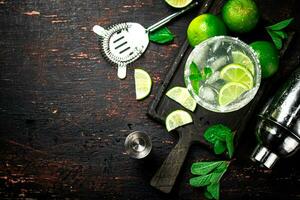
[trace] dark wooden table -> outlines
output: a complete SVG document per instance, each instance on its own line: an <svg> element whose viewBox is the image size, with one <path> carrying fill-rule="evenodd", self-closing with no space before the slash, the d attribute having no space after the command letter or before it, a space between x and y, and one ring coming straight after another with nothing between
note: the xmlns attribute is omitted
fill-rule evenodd
<svg viewBox="0 0 300 200"><path fill-rule="evenodd" d="M32 0L0 0L0 138L0 199L32 198L44 199L48 198L93 199L202 199L202 189L192 189L187 183L191 176L189 169L192 162L208 157L211 152L199 153L200 146L192 147L172 193L168 195L158 192L149 185L150 179L177 141L159 124L146 117L147 109L185 38L185 31L192 16L182 17L168 26L176 36L174 43L162 46L151 43L146 53L128 71L128 77L121 82L116 75L116 69L111 67L100 55L96 36L90 31L94 24L108 25L114 23L128 21L135 21L147 26L174 11L161 0L90 1ZM300 199L299 154L280 163L274 168L273 172L259 168L249 160L250 153L255 145L254 126L257 118L253 116L248 129L242 136L236 157L222 181L221 190L221 199ZM273 23L291 17L296 17L292 27L295 31L300 32L300 20L299 7L296 0L259 0L258 4L262 11L262 16ZM153 151L150 157L145 160L133 160L125 154L123 145L126 135L135 130L145 131L152 137ZM293 69L299 66L300 39L297 35L281 62L280 70L274 77L266 81L274 82L271 93L286 79ZM150 97L138 103L135 99L133 72L134 67L142 67L151 73L154 84Z"/></svg>

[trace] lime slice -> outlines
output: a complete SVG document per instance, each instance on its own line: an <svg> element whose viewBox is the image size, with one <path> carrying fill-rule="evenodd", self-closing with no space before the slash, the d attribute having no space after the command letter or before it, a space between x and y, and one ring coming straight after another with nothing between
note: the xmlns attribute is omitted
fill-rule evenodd
<svg viewBox="0 0 300 200"><path fill-rule="evenodd" d="M252 76L250 71L249 71L244 67L238 64L229 64L222 69L220 73L220 78L230 82L235 82L243 84L249 88L247 89L252 89L253 87L253 76Z"/></svg>
<svg viewBox="0 0 300 200"><path fill-rule="evenodd" d="M186 88L177 86L170 89L166 94L167 96L181 105L187 109L193 112L195 110L196 106L196 102L190 94Z"/></svg>
<svg viewBox="0 0 300 200"><path fill-rule="evenodd" d="M232 53L233 63L239 64L245 67L252 73L253 76L254 74L254 65L250 58L246 55L243 53L239 51L233 51Z"/></svg>
<svg viewBox="0 0 300 200"><path fill-rule="evenodd" d="M182 8L186 6L192 2L192 0L165 0L166 3L173 7L178 8Z"/></svg>
<svg viewBox="0 0 300 200"><path fill-rule="evenodd" d="M248 87L247 87L243 84L235 82L230 82L226 84L220 89L219 96L219 105L221 106L225 106L237 99L239 96L248 90Z"/></svg>
<svg viewBox="0 0 300 200"><path fill-rule="evenodd" d="M147 72L141 69L135 69L134 73L135 83L136 99L139 100L140 100L146 97L150 94L152 83L151 78Z"/></svg>
<svg viewBox="0 0 300 200"><path fill-rule="evenodd" d="M166 127L168 131L169 132L181 126L191 123L193 121L191 116L188 112L181 110L175 110L167 116L166 121Z"/></svg>

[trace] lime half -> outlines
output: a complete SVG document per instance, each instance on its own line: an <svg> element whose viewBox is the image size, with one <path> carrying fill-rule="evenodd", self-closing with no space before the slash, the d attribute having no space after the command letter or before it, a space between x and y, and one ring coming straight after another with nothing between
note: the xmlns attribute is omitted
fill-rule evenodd
<svg viewBox="0 0 300 200"><path fill-rule="evenodd" d="M248 87L247 87L243 84L235 82L230 82L226 84L225 84L221 89L219 93L219 98L218 98L220 107L221 106L225 106L237 99L237 98L241 96L241 94L242 94L248 90Z"/></svg>
<svg viewBox="0 0 300 200"><path fill-rule="evenodd" d="M192 2L192 0L165 0L166 3L173 7L178 8L182 8L186 6Z"/></svg>
<svg viewBox="0 0 300 200"><path fill-rule="evenodd" d="M168 131L169 132L179 127L188 124L193 122L191 115L187 112L182 110L175 110L167 116L166 121L166 127Z"/></svg>
<svg viewBox="0 0 300 200"><path fill-rule="evenodd" d="M151 78L147 72L141 69L135 69L134 73L135 83L136 99L139 100L140 100L146 97L150 94L152 83Z"/></svg>
<svg viewBox="0 0 300 200"><path fill-rule="evenodd" d="M229 64L222 69L220 73L220 78L224 79L226 81L231 82L235 82L243 84L249 88L247 89L252 89L253 87L253 77L250 71L249 71L244 67L238 64Z"/></svg>
<svg viewBox="0 0 300 200"><path fill-rule="evenodd" d="M247 69L252 73L253 76L254 74L254 65L250 58L246 55L243 53L239 51L233 51L232 53L233 63L239 64L243 66Z"/></svg>
<svg viewBox="0 0 300 200"><path fill-rule="evenodd" d="M167 92L166 95L170 98L178 103L187 109L193 112L195 110L196 106L196 102L190 94L187 89L187 88L176 86L178 87L174 87Z"/></svg>

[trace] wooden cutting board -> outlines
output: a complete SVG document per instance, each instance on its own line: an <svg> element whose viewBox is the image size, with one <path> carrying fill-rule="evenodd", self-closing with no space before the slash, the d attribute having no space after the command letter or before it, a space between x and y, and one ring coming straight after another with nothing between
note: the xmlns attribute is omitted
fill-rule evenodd
<svg viewBox="0 0 300 200"><path fill-rule="evenodd" d="M168 193L171 191L177 176L188 152L190 145L196 142L201 144L202 147L212 149L212 146L203 139L204 130L211 125L221 123L231 128L235 134L235 146L239 145L238 144L239 137L247 126L247 123L254 113L253 113L264 92L267 91L271 84L262 83L254 99L247 105L240 110L228 113L217 113L209 111L198 105L195 112L191 112L169 98L165 95L168 90L176 86L180 86L185 87L184 80L184 68L187 58L192 50L187 41L185 41L179 51L164 80L162 85L150 106L148 111L148 115L164 125L166 117L173 111L179 109L185 110L190 113L193 119L193 123L179 128L175 130L179 136L179 140L176 146L172 150L162 165L151 180L151 185L164 193ZM245 35L236 37L238 37L247 43L258 40L269 40L267 34L260 34L265 32L264 27L270 24L263 19L261 19L256 29ZM224 0L209 0L204 3L199 11L199 14L208 12L215 14L219 14L225 2ZM289 33L289 37L286 41L280 53L281 57L284 54L293 37L294 33Z"/></svg>

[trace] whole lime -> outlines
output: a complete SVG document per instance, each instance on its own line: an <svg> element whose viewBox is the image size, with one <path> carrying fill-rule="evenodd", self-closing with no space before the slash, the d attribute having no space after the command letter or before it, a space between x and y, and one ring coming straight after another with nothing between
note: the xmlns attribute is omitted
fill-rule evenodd
<svg viewBox="0 0 300 200"><path fill-rule="evenodd" d="M257 41L252 43L249 45L253 48L257 55L261 66L262 73L262 77L265 78L272 76L278 69L279 65L279 53L273 43L266 41Z"/></svg>
<svg viewBox="0 0 300 200"><path fill-rule="evenodd" d="M249 32L251 30L255 27L259 19L259 12L256 3L252 0L228 0L222 9L222 16L225 23L229 29L230 30L234 32L241 33Z"/></svg>
<svg viewBox="0 0 300 200"><path fill-rule="evenodd" d="M190 23L187 30L187 34L188 40L191 46L195 46L205 40L211 37L221 35L226 35L226 28L224 23L217 16L210 14L202 14L193 19Z"/></svg>

